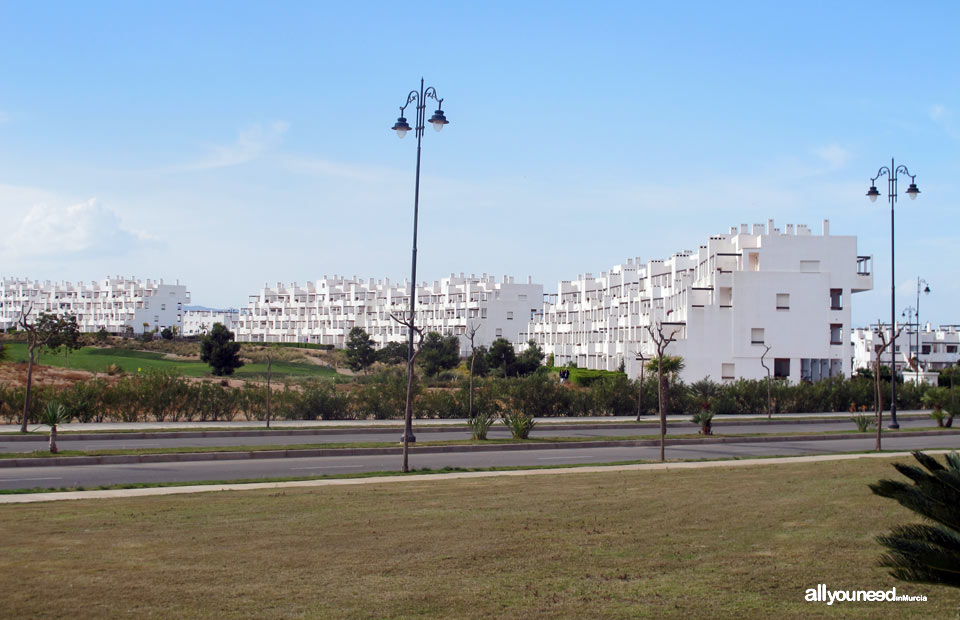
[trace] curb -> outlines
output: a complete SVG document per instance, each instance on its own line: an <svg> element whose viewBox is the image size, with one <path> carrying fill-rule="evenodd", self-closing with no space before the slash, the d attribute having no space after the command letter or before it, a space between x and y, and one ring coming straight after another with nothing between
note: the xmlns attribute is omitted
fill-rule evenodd
<svg viewBox="0 0 960 620"><path fill-rule="evenodd" d="M384 447L380 448L351 448L217 452L195 452L159 454L0 459L0 468L74 466L234 460L386 455L397 455L402 453L402 447ZM409 454L571 449L617 447L646 447L659 445L659 439L645 440L556 442L550 443L470 445L410 447ZM665 446L734 443L774 443L794 441L813 441L858 439L875 437L875 433L849 433L851 434L816 435L729 437L707 437L684 439L666 439ZM940 431L918 431L897 433L895 437L916 437L960 434L960 429Z"/></svg>

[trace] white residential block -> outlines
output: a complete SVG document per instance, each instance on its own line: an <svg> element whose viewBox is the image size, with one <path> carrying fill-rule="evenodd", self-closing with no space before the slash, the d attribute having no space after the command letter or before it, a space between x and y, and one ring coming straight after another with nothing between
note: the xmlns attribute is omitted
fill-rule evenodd
<svg viewBox="0 0 960 620"><path fill-rule="evenodd" d="M771 220L766 224L742 225L725 234L711 236L698 250L678 253L665 260L629 259L596 277L588 273L558 284L557 294L547 295L542 309L518 338L517 343L533 338L558 366L572 361L581 367L614 370L623 362L629 375L639 376L641 355L648 359L657 353L646 326L657 325L676 339L665 352L684 359L683 379L691 382L707 376L719 380L766 378L761 356L773 375L794 382L850 373L849 339L851 294L872 289L871 256L858 256L856 237L830 235L828 221L823 222L823 235L813 235L805 225L787 225L783 232Z"/></svg>
<svg viewBox="0 0 960 620"><path fill-rule="evenodd" d="M0 278L0 329L6 329L16 324L23 308L29 308L31 321L41 312L76 315L81 332L97 332L102 328L111 333L124 333L129 327L136 333L169 327L182 328L182 308L190 302L190 294L184 285L119 277L85 283L34 281L18 278Z"/></svg>
<svg viewBox="0 0 960 620"><path fill-rule="evenodd" d="M248 306L239 316L237 339L241 341L268 342L298 342L324 344L342 348L352 327L362 327L379 347L389 342L405 342L409 336L407 329L392 319L390 315L404 316L410 306L408 282L392 284L389 279L378 280L326 276L301 286L296 283L263 288L255 295L250 296ZM416 295L416 325L426 330L459 337L463 356L470 350L466 334L471 325L478 328L475 345L488 345L499 336L513 342L542 303L543 286L529 280L524 285L507 276L499 281L485 274L479 277L460 275L418 285Z"/></svg>

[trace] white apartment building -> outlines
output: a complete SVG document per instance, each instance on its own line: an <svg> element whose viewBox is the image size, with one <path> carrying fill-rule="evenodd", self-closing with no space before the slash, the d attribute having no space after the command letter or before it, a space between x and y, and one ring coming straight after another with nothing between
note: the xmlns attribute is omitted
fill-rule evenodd
<svg viewBox="0 0 960 620"><path fill-rule="evenodd" d="M19 278L0 278L0 330L15 326L23 308L29 308L32 320L41 312L76 315L82 332L96 332L103 328L112 333L124 333L130 328L136 333L169 327L182 327L182 308L191 301L185 285L117 276L87 283L36 281Z"/></svg>
<svg viewBox="0 0 960 620"><path fill-rule="evenodd" d="M850 373L849 339L851 294L872 289L871 256L858 256L856 237L829 235L829 222L824 220L822 235L813 235L806 226L788 224L782 232L770 219L767 224L742 225L725 234L711 236L696 252L684 251L664 260L629 259L596 277L589 273L559 283L557 292L546 296L543 307L516 342L534 339L558 366L571 361L584 368L616 369L623 360L629 376L639 376L641 357L649 359L657 352L646 326L657 325L675 338L665 353L683 357L685 382L708 376L716 380L755 379L768 376L760 359L769 367L771 375L794 382Z"/></svg>
<svg viewBox="0 0 960 620"><path fill-rule="evenodd" d="M215 323L221 323L230 331L236 333L241 311L234 309L219 310L215 309L186 309L183 314L183 328L182 335L187 336L197 336L205 334L212 328Z"/></svg>
<svg viewBox="0 0 960 620"><path fill-rule="evenodd" d="M918 329L904 329L894 343L897 372L903 372L907 374L916 369L911 363L912 359L917 358L921 372L937 371L957 364L960 359L960 325L943 325L935 329L928 323L919 332L919 356L918 352ZM876 352L881 345L879 326L875 324L867 328L856 328L851 335L853 358L852 362L854 370L861 368L872 369L876 358ZM882 355L881 364L890 366L890 351L888 347ZM891 332L888 324L883 327L884 339L889 340Z"/></svg>
<svg viewBox="0 0 960 620"><path fill-rule="evenodd" d="M391 313L402 317L409 309L410 282L392 283L388 280L347 278L334 275L304 284L265 286L255 295L250 296L248 306L239 316L236 340L260 342L299 342L325 344L343 348L352 327L362 327L379 347L389 342L404 342L409 337L407 329L392 319ZM416 295L416 325L446 335L457 335L460 339L462 356L469 353L468 328L477 327L475 345L488 345L499 336L513 343L542 303L543 287L528 278L527 283L517 283L513 277L505 276L500 280L486 274L465 276L461 274L418 285Z"/></svg>

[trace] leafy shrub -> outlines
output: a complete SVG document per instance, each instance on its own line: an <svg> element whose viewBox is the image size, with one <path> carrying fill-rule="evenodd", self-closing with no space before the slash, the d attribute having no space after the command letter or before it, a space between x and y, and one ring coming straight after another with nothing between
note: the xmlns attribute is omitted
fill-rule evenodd
<svg viewBox="0 0 960 620"><path fill-rule="evenodd" d="M365 419L371 417L378 419L400 418L404 416L405 409L407 380L405 371L398 369L388 369L374 376L376 380L361 386L354 394L352 401L354 416L358 419ZM419 389L418 384L414 382L414 399Z"/></svg>
<svg viewBox="0 0 960 620"><path fill-rule="evenodd" d="M535 421L532 417L517 411L513 411L506 414L501 418L503 422L510 430L513 438L518 439L528 439L530 433L533 429L535 425Z"/></svg>
<svg viewBox="0 0 960 620"><path fill-rule="evenodd" d="M714 413L708 409L701 409L692 416L692 422L701 426L700 433L704 435L712 435L712 420L714 416Z"/></svg>
<svg viewBox="0 0 960 620"><path fill-rule="evenodd" d="M494 416L489 415L485 413L480 413L468 420L467 424L471 431L472 435L472 439L479 440L487 440L487 435L489 430L496 420Z"/></svg>
<svg viewBox="0 0 960 620"><path fill-rule="evenodd" d="M509 401L512 409L530 417L546 417L567 415L569 411L569 390L559 384L557 377L550 373L541 371L532 374L524 378L512 380L509 392Z"/></svg>
<svg viewBox="0 0 960 620"><path fill-rule="evenodd" d="M418 417L447 419L467 417L467 403L461 400L458 393L445 390L425 390L417 399L415 408Z"/></svg>
<svg viewBox="0 0 960 620"><path fill-rule="evenodd" d="M851 417L851 419L856 425L859 432L867 432L874 426L875 420L873 415L863 413L859 413Z"/></svg>
<svg viewBox="0 0 960 620"><path fill-rule="evenodd" d="M610 415L615 416L630 415L636 412L638 387L637 383L628 379L624 373L607 373L591 383L590 393L594 415Z"/></svg>
<svg viewBox="0 0 960 620"><path fill-rule="evenodd" d="M300 419L311 420L339 420L352 418L350 394L337 390L330 382L312 382L304 387L297 407Z"/></svg>

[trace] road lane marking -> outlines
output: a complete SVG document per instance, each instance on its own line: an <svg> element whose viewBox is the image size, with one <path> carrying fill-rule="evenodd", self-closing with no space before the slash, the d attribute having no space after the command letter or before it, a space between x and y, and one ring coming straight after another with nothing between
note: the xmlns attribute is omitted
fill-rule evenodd
<svg viewBox="0 0 960 620"><path fill-rule="evenodd" d="M321 469L344 468L358 468L363 466L357 465L348 465L332 466L328 465L326 466L304 467L291 468L291 470L310 470Z"/></svg>
<svg viewBox="0 0 960 620"><path fill-rule="evenodd" d="M597 458L593 456L588 455L586 456L572 456L550 457L539 457L538 460L547 460L568 459L574 459L593 458Z"/></svg>
<svg viewBox="0 0 960 620"><path fill-rule="evenodd" d="M27 478L9 479L3 478L5 479L0 479L0 482L9 482L28 481L51 480L61 480L61 477L38 477L34 478Z"/></svg>

